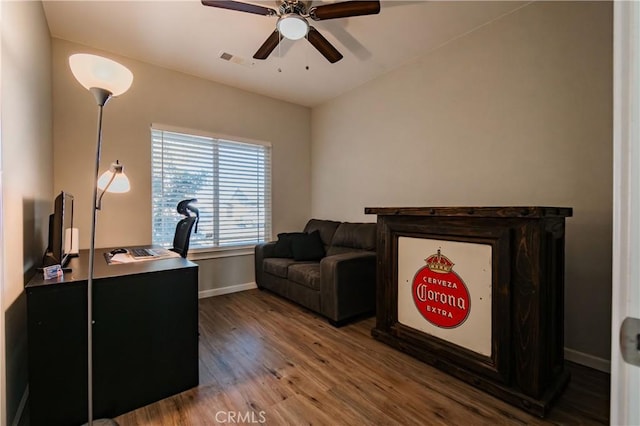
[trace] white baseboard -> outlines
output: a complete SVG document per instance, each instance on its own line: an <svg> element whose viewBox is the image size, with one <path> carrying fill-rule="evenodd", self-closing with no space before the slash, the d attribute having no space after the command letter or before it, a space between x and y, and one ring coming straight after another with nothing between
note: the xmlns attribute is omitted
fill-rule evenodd
<svg viewBox="0 0 640 426"><path fill-rule="evenodd" d="M608 360L591 355L571 349L564 347L564 355L566 360L574 362L603 372L610 373L610 361Z"/></svg>
<svg viewBox="0 0 640 426"><path fill-rule="evenodd" d="M240 284L219 288L207 290L199 291L198 296L199 299L217 296L232 293L253 289L257 288L256 282L250 282L248 283Z"/></svg>
<svg viewBox="0 0 640 426"><path fill-rule="evenodd" d="M12 426L16 426L20 425L25 409L29 395L29 386L27 385L24 392L19 404Z"/></svg>

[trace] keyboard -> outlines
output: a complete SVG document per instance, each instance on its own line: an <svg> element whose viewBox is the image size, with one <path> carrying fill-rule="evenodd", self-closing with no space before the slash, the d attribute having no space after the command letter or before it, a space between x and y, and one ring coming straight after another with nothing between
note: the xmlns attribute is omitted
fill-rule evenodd
<svg viewBox="0 0 640 426"><path fill-rule="evenodd" d="M129 249L129 253L130 253L132 257L137 258L150 257L154 257L158 256L158 252L157 254L156 251L143 248L131 248L133 249Z"/></svg>

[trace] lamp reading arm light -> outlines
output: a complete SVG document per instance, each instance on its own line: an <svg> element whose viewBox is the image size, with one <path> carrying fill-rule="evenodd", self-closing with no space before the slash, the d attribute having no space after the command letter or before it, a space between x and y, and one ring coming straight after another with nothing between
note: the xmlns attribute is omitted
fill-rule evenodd
<svg viewBox="0 0 640 426"><path fill-rule="evenodd" d="M97 186L100 191L99 197L96 203L96 209L101 211L101 204L103 196L106 192L117 193L129 192L130 188L129 180L123 170L125 168L117 160L116 163L112 163L108 171L107 171L100 176Z"/></svg>

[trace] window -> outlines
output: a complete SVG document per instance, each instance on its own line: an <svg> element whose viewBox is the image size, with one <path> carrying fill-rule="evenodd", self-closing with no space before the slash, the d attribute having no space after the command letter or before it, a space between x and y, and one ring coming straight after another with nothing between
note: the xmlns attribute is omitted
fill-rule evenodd
<svg viewBox="0 0 640 426"><path fill-rule="evenodd" d="M177 222L182 218L175 208L182 199L194 198L198 200L196 205L200 212L200 219L197 225L197 233L191 233L190 249L222 248L253 245L271 238L271 149L268 144L248 143L215 138L201 133L197 135L179 132L153 125L151 131L152 159L152 239L154 244L171 248Z"/></svg>

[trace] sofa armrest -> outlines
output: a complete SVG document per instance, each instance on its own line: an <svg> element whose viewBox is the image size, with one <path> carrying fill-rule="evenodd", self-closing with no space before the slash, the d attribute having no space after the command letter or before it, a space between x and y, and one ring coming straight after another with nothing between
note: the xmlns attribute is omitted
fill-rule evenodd
<svg viewBox="0 0 640 426"><path fill-rule="evenodd" d="M325 257L320 261L321 301L321 313L332 321L337 322L362 314L375 311L376 301L376 252L363 251L365 252L349 252Z"/></svg>
<svg viewBox="0 0 640 426"><path fill-rule="evenodd" d="M261 283L263 282L263 260L266 258L273 257L275 248L276 242L269 242L265 243L257 244L254 249L254 259L255 279L257 287L261 287Z"/></svg>

